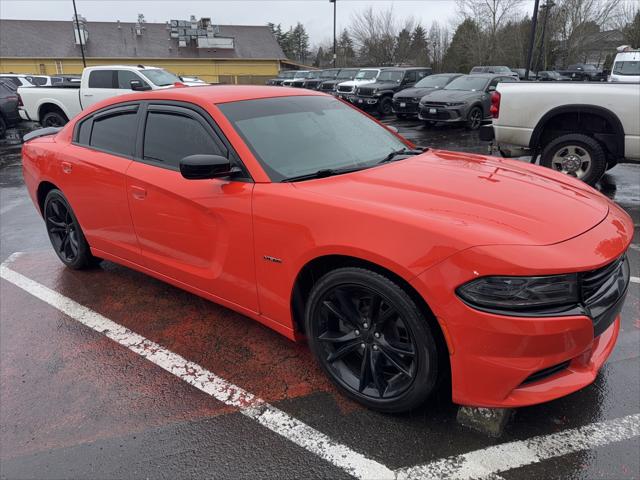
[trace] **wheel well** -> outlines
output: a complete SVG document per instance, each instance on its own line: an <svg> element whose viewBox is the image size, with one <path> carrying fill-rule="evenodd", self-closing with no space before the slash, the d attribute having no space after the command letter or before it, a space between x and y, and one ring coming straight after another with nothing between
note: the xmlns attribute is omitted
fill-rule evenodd
<svg viewBox="0 0 640 480"><path fill-rule="evenodd" d="M44 214L44 202L48 193L52 190L59 188L52 183L44 181L39 184L37 191L37 199L38 205L42 214Z"/></svg>
<svg viewBox="0 0 640 480"><path fill-rule="evenodd" d="M538 152L556 138L565 134L578 133L590 136L602 144L606 151L610 161L614 161L624 156L624 131L619 119L611 112L602 108L577 106L558 109L550 112L542 118L534 130L531 141L530 147Z"/></svg>
<svg viewBox="0 0 640 480"><path fill-rule="evenodd" d="M68 121L67 117L63 110L58 106L54 104L50 103L46 103L39 107L38 120L41 121L46 114L51 112L55 112L59 113Z"/></svg>
<svg viewBox="0 0 640 480"><path fill-rule="evenodd" d="M386 268L379 265L359 258L339 255L329 255L316 258L306 264L299 273L294 284L291 305L292 314L296 330L304 334L304 314L308 297L314 285L324 275L330 271L340 268L349 267L357 267L370 270L386 277L402 288L412 299L420 309L430 326L435 338L440 354L448 359L448 350L442 330L429 306L420 294L403 278Z"/></svg>

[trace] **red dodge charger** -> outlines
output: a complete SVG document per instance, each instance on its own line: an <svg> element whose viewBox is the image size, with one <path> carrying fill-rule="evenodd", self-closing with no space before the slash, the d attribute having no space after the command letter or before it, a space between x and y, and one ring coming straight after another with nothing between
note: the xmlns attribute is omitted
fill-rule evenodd
<svg viewBox="0 0 640 480"><path fill-rule="evenodd" d="M93 266L105 259L133 268L247 315L292 339L306 339L323 370L346 395L372 408L390 412L406 411L422 403L450 375L453 402L472 406L517 407L557 399L591 383L615 345L630 274L626 253L634 228L629 216L611 201L579 181L545 168L485 156L418 148L378 122L337 99L317 92L269 87L216 86L160 90L117 97L95 105L58 130L46 129L27 135L23 149L23 173L28 190L45 223L53 247L63 263L74 270Z"/></svg>

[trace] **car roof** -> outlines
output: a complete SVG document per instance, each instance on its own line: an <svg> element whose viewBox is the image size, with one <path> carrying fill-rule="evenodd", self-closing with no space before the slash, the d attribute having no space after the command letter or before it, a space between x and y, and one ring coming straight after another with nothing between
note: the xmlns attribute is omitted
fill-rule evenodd
<svg viewBox="0 0 640 480"><path fill-rule="evenodd" d="M114 97L109 104L114 104L127 101L146 100L164 100L183 101L193 103L208 103L219 104L237 101L294 96L326 96L326 94L311 90L283 87L247 85L205 85L201 86L179 87L141 92Z"/></svg>

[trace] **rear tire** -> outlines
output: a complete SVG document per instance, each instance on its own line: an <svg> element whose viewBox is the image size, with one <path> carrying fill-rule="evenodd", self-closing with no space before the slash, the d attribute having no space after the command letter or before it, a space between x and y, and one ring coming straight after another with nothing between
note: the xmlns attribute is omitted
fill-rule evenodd
<svg viewBox="0 0 640 480"><path fill-rule="evenodd" d="M404 412L417 407L426 401L436 386L439 369L439 356L437 346L429 324L412 298L398 285L386 277L366 269L349 267L336 269L324 275L314 286L310 294L305 313L305 329L312 352L322 368L335 385L347 396L370 408L385 412Z"/></svg>
<svg viewBox="0 0 640 480"><path fill-rule="evenodd" d="M68 202L60 190L52 189L47 195L44 202L43 213L48 234L54 250L62 262L71 269L80 270L97 266L102 260L92 255L88 244L77 219Z"/></svg>
<svg viewBox="0 0 640 480"><path fill-rule="evenodd" d="M606 152L600 143L591 137L581 134L572 133L558 137L545 146L541 156L540 165L544 166L579 179L590 185L594 186L606 171L607 165Z"/></svg>
<svg viewBox="0 0 640 480"><path fill-rule="evenodd" d="M6 133L7 127L6 121L4 119L0 114L0 138L4 138Z"/></svg>
<svg viewBox="0 0 640 480"><path fill-rule="evenodd" d="M65 115L61 112L57 111L50 111L45 114L42 118L40 123L44 127L61 127L68 123L68 120Z"/></svg>

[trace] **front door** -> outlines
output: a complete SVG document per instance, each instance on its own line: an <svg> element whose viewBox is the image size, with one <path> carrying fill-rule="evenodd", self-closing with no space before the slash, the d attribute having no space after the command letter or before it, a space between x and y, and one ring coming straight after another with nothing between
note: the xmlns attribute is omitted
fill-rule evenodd
<svg viewBox="0 0 640 480"><path fill-rule="evenodd" d="M198 154L215 154L227 157L232 154L226 143L218 135L211 119L205 114L180 105L149 105L145 113L144 134L139 143L138 159L132 163L127 172L127 189L134 228L138 239L143 265L156 272L207 293L257 312L258 308L255 281L251 207L253 183L246 180L231 181L226 179L186 180L179 172L179 160L187 156Z"/></svg>

